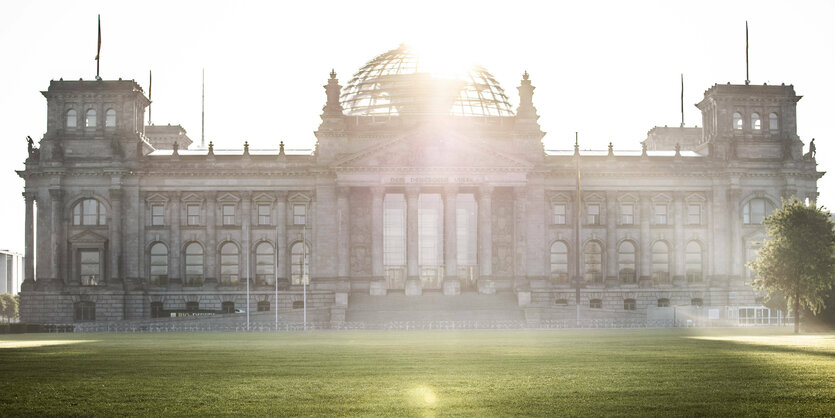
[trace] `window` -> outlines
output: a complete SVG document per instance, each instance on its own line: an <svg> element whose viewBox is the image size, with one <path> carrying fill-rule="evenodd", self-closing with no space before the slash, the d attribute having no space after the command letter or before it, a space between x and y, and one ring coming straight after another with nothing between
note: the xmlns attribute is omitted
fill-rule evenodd
<svg viewBox="0 0 835 418"><path fill-rule="evenodd" d="M699 243L695 241L691 241L687 243L685 255L686 278L688 282L702 282L702 249Z"/></svg>
<svg viewBox="0 0 835 418"><path fill-rule="evenodd" d="M257 304L257 312L266 312L270 311L270 302L268 301L259 301Z"/></svg>
<svg viewBox="0 0 835 418"><path fill-rule="evenodd" d="M99 249L83 249L79 251L79 269L81 285L86 286L94 286L99 284L101 273L101 254Z"/></svg>
<svg viewBox="0 0 835 418"><path fill-rule="evenodd" d="M95 303L91 301L79 301L74 304L74 319L77 321L95 321Z"/></svg>
<svg viewBox="0 0 835 418"><path fill-rule="evenodd" d="M186 307L186 311L191 312L195 312L199 311L199 302L195 301L188 301L190 302L186 302L185 307Z"/></svg>
<svg viewBox="0 0 835 418"><path fill-rule="evenodd" d="M292 308L295 309L303 309L305 305L303 300L297 300L297 301L293 301Z"/></svg>
<svg viewBox="0 0 835 418"><path fill-rule="evenodd" d="M661 298L657 300L657 306L660 307L669 307L670 305L670 300L666 298Z"/></svg>
<svg viewBox="0 0 835 418"><path fill-rule="evenodd" d="M553 204L552 207L552 223L558 225L564 225L566 222L566 204Z"/></svg>
<svg viewBox="0 0 835 418"><path fill-rule="evenodd" d="M751 129L754 130L760 130L761 128L761 122L760 115L757 113L753 113L751 116Z"/></svg>
<svg viewBox="0 0 835 418"><path fill-rule="evenodd" d="M651 257L652 261L652 278L657 283L669 283L670 276L669 275L669 249L667 244L661 241L657 241L652 246L652 253Z"/></svg>
<svg viewBox="0 0 835 418"><path fill-rule="evenodd" d="M596 241L591 241L585 245L584 254L584 262L585 266L584 275L585 282L601 283L603 280L602 265L602 247L600 243Z"/></svg>
<svg viewBox="0 0 835 418"><path fill-rule="evenodd" d="M109 109L106 111L105 118L105 127L108 128L115 128L116 126L116 111L113 109Z"/></svg>
<svg viewBox="0 0 835 418"><path fill-rule="evenodd" d="M258 225L271 225L271 209L270 205L266 204L259 204L257 207L258 221Z"/></svg>
<svg viewBox="0 0 835 418"><path fill-rule="evenodd" d="M151 246L150 255L150 283L154 285L168 285L168 249L166 245L160 242L157 242Z"/></svg>
<svg viewBox="0 0 835 418"><path fill-rule="evenodd" d="M600 225L600 204L588 204L588 225Z"/></svg>
<svg viewBox="0 0 835 418"><path fill-rule="evenodd" d="M636 310L636 300L634 299L624 299L624 310Z"/></svg>
<svg viewBox="0 0 835 418"><path fill-rule="evenodd" d="M102 203L95 199L84 199L76 204L73 209L73 225L101 226L106 225L106 209Z"/></svg>
<svg viewBox="0 0 835 418"><path fill-rule="evenodd" d="M736 112L733 115L733 126L734 130L742 130L743 128L743 121L742 116L740 113Z"/></svg>
<svg viewBox="0 0 835 418"><path fill-rule="evenodd" d="M166 316L164 311L164 307L162 302L151 302L150 305L150 310L151 318L161 318Z"/></svg>
<svg viewBox="0 0 835 418"><path fill-rule="evenodd" d="M655 204L655 223L658 225L667 225L667 204Z"/></svg>
<svg viewBox="0 0 835 418"><path fill-rule="evenodd" d="M200 205L190 204L186 206L187 210L187 225L194 226L200 224Z"/></svg>
<svg viewBox="0 0 835 418"><path fill-rule="evenodd" d="M221 303L221 313L226 314L236 313L235 312L235 306L234 302L228 301L226 301Z"/></svg>
<svg viewBox="0 0 835 418"><path fill-rule="evenodd" d="M66 127L69 128L76 128L77 126L77 114L75 110L73 109L69 109L66 114Z"/></svg>
<svg viewBox="0 0 835 418"><path fill-rule="evenodd" d="M636 260L635 247L631 241L623 241L618 248L618 277L621 282L627 284L636 284L635 258Z"/></svg>
<svg viewBox="0 0 835 418"><path fill-rule="evenodd" d="M567 299L556 299L555 301L555 305L565 306L569 304L568 303Z"/></svg>
<svg viewBox="0 0 835 418"><path fill-rule="evenodd" d="M306 225L306 206L302 204L293 205L293 225Z"/></svg>
<svg viewBox="0 0 835 418"><path fill-rule="evenodd" d="M556 283L568 283L568 256L567 245L561 241L557 241L552 244L550 252L551 280Z"/></svg>
<svg viewBox="0 0 835 418"><path fill-rule="evenodd" d="M632 225L634 222L634 204L621 204L621 225Z"/></svg>
<svg viewBox="0 0 835 418"><path fill-rule="evenodd" d="M291 284L296 285L309 284L309 263L310 253L307 245L297 241L291 248Z"/></svg>
<svg viewBox="0 0 835 418"><path fill-rule="evenodd" d="M223 225L235 225L235 205L222 205L222 219Z"/></svg>
<svg viewBox="0 0 835 418"><path fill-rule="evenodd" d="M602 309L602 300L600 299L591 299L589 302L589 307L592 309Z"/></svg>
<svg viewBox="0 0 835 418"><path fill-rule="evenodd" d="M203 272L204 268L203 259L203 247L194 241L186 246L185 255L185 285L195 286L203 284Z"/></svg>
<svg viewBox="0 0 835 418"><path fill-rule="evenodd" d="M269 285L275 283L275 255L274 246L268 242L260 242L256 248L255 265L256 275L256 284L261 285Z"/></svg>
<svg viewBox="0 0 835 418"><path fill-rule="evenodd" d="M691 225L701 225L701 205L697 204L688 204L688 209L687 217L688 221L687 223Z"/></svg>
<svg viewBox="0 0 835 418"><path fill-rule="evenodd" d="M769 130L772 132L778 132L779 130L779 119L777 113L770 113L769 116Z"/></svg>
<svg viewBox="0 0 835 418"><path fill-rule="evenodd" d="M699 298L694 298L692 299L691 300L691 306L702 307L703 307L703 299Z"/></svg>
<svg viewBox="0 0 835 418"><path fill-rule="evenodd" d="M151 226L164 226L164 206L160 204L151 205Z"/></svg>
<svg viewBox="0 0 835 418"><path fill-rule="evenodd" d="M96 126L96 111L93 109L89 109L86 113L85 123L85 127L90 128L95 128Z"/></svg>
<svg viewBox="0 0 835 418"><path fill-rule="evenodd" d="M746 203L743 209L743 224L761 224L765 217L774 210L774 206L768 201L762 198L755 198Z"/></svg>
<svg viewBox="0 0 835 418"><path fill-rule="evenodd" d="M220 284L225 285L237 285L239 281L240 268L239 252L238 247L235 243L227 242L221 246L220 269Z"/></svg>

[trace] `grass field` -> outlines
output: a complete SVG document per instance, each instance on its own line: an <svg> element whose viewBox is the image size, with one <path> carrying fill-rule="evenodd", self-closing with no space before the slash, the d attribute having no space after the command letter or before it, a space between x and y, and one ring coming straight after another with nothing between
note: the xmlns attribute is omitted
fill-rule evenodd
<svg viewBox="0 0 835 418"><path fill-rule="evenodd" d="M802 416L835 414L835 333L794 336L783 329L672 330L461 331L265 333L224 333L17 335L0 337L0 415L239 415L387 415L391 416L626 415L759 415Z"/></svg>

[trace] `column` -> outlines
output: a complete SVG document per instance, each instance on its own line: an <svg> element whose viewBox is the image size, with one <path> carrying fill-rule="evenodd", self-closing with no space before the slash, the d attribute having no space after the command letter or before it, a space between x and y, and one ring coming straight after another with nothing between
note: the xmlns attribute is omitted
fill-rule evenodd
<svg viewBox="0 0 835 418"><path fill-rule="evenodd" d="M418 249L419 241L418 214L419 192L420 189L416 187L406 187L407 211L407 215L406 219L407 227L407 279L419 279L419 253Z"/></svg>
<svg viewBox="0 0 835 418"><path fill-rule="evenodd" d="M182 283L180 272L181 274L180 262L184 257L184 251L181 247L180 241L181 205L179 192L172 192L169 196L170 206L167 218L171 220L169 259L169 283Z"/></svg>
<svg viewBox="0 0 835 418"><path fill-rule="evenodd" d="M372 200L371 204L372 240L372 275L374 279L381 279L384 277L383 264L383 199L385 190L382 186L371 187Z"/></svg>
<svg viewBox="0 0 835 418"><path fill-rule="evenodd" d="M714 184L713 188L712 209L712 223L709 231L713 232L712 246L711 250L713 254L713 266L714 276L721 276L721 283L724 283L730 273L728 266L729 238L730 232L727 225L728 221L723 214L727 212L727 190L724 185ZM719 277L715 277L713 284L720 284L714 281Z"/></svg>
<svg viewBox="0 0 835 418"><path fill-rule="evenodd" d="M639 274L639 278L651 278L652 274L651 253L651 239L650 222L653 215L650 195L647 193L640 193L640 200L640 261L638 269Z"/></svg>
<svg viewBox="0 0 835 418"><path fill-rule="evenodd" d="M61 220L63 200L63 190L59 189L49 189L51 213L50 214L50 234L51 238L50 249L50 277L57 281L61 281L60 267L61 251Z"/></svg>
<svg viewBox="0 0 835 418"><path fill-rule="evenodd" d="M350 210L349 205L350 187L344 186L340 186L337 191L337 221L338 235L337 239L338 243L337 251L338 259L337 274L339 278L347 278L350 274L350 263L349 244L350 234L349 230L350 224Z"/></svg>
<svg viewBox="0 0 835 418"><path fill-rule="evenodd" d="M492 226L491 195L494 187L485 185L479 188L478 217L478 260L480 276L487 277L492 276Z"/></svg>
<svg viewBox="0 0 835 418"><path fill-rule="evenodd" d="M25 253L24 282L28 288L34 285L35 278L34 273L34 248L35 244L34 227L34 206L35 194L32 192L23 192L26 207L25 216Z"/></svg>
<svg viewBox="0 0 835 418"><path fill-rule="evenodd" d="M458 194L457 186L452 185L446 187L444 191L444 253L445 279L453 279L457 277L457 192Z"/></svg>
<svg viewBox="0 0 835 418"><path fill-rule="evenodd" d="M526 278L527 274L527 256L526 233L527 205L528 198L526 189L524 186L514 187L514 245L515 249L514 266L514 275L516 280L522 280Z"/></svg>
<svg viewBox="0 0 835 418"><path fill-rule="evenodd" d="M607 275L606 279L618 280L618 272L617 259L618 255L617 240L617 232L616 228L619 221L617 214L617 196L615 192L609 191L606 195L606 209L605 213L606 235L606 244L607 248L605 252L606 258L606 269Z"/></svg>
<svg viewBox="0 0 835 418"><path fill-rule="evenodd" d="M276 243L275 243L278 256L277 268L277 276L279 280L283 279L287 279L287 254L286 243L287 245L286 228L287 220L286 205L287 191L280 191L276 193Z"/></svg>
<svg viewBox="0 0 835 418"><path fill-rule="evenodd" d="M250 284L254 284L251 278L255 273L251 270L254 268L251 262L252 258L251 237L251 220L252 216L251 209L251 194L248 190L242 193L241 210L242 234L241 245L243 250L241 254L242 269L241 274L244 279L250 281Z"/></svg>
<svg viewBox="0 0 835 418"><path fill-rule="evenodd" d="M109 192L110 196L111 211L110 226L110 272L109 276L112 283L117 283L121 282L120 262L122 258L121 253L122 244L121 223L121 202L123 193L121 188L111 188Z"/></svg>
<svg viewBox="0 0 835 418"><path fill-rule="evenodd" d="M741 211L739 206L740 202L741 190L733 186L729 191L727 209L728 207L727 219L730 232L730 251L731 257L729 274L736 276L735 279L741 281L743 278L743 266L744 262L743 247L741 235L741 224L742 220L740 215Z"/></svg>
<svg viewBox="0 0 835 418"><path fill-rule="evenodd" d="M206 207L205 228L206 226L206 240L204 252L205 262L204 266L205 270L204 279L209 279L216 282L218 279L216 258L217 259L216 225L217 201L217 193L213 191L206 193L205 197Z"/></svg>
<svg viewBox="0 0 835 418"><path fill-rule="evenodd" d="M679 192L673 194L674 218L674 242L672 250L674 255L673 268L673 280L686 280L685 259L685 254L686 248L684 232L684 226L686 219L686 208L684 203L685 197L683 193Z"/></svg>

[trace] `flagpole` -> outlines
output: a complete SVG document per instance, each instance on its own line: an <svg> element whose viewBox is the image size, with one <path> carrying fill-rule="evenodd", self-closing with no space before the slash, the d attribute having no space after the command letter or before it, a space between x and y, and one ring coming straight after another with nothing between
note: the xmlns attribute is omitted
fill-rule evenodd
<svg viewBox="0 0 835 418"><path fill-rule="evenodd" d="M279 306L278 295L278 253L279 249L278 242L278 234L276 231L275 242L275 250L274 271L275 293L274 301L275 317L275 330L278 331L278 310Z"/></svg>
<svg viewBox="0 0 835 418"><path fill-rule="evenodd" d="M748 23L747 20L745 25L746 43L745 51L746 59L746 76L745 85L749 85L750 83L749 70L749 49L748 28Z"/></svg>
<svg viewBox="0 0 835 418"><path fill-rule="evenodd" d="M306 332L307 329L306 322L307 315L306 304L306 290L308 277L307 268L306 238L306 222L303 226L302 245L303 254L302 261L302 272L301 272L303 284L303 328Z"/></svg>
<svg viewBox="0 0 835 418"><path fill-rule="evenodd" d="M95 59L97 63L97 67L96 80L101 80L100 75L100 61L101 39L101 32L100 13L98 16L98 35L97 54L95 58Z"/></svg>
<svg viewBox="0 0 835 418"><path fill-rule="evenodd" d="M249 241L248 236L248 231L244 227L244 234L247 238L246 240L247 246L244 250L245 261L246 265L245 271L246 277L246 308L247 330L248 332L250 329L250 269L249 250L248 245Z"/></svg>
<svg viewBox="0 0 835 418"><path fill-rule="evenodd" d="M580 256L581 250L580 231L582 211L580 162L580 157L578 139L578 133L575 131L575 141L576 175L576 187L577 213L575 217L575 294L576 316L576 327L580 328L581 310L580 306L581 300L581 294L580 290L581 282Z"/></svg>
<svg viewBox="0 0 835 418"><path fill-rule="evenodd" d="M152 125L152 116L151 118L152 112L151 114L152 106L152 70L149 70L149 93L148 100L149 98L148 113L148 125Z"/></svg>
<svg viewBox="0 0 835 418"><path fill-rule="evenodd" d="M685 125L684 118L684 90L683 73L681 73L681 97L680 101L681 107L681 125L682 129Z"/></svg>

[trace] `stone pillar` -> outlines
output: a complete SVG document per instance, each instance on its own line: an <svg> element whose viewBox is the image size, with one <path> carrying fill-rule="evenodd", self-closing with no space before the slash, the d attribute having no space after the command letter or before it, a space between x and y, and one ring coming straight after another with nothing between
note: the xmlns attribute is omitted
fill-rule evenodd
<svg viewBox="0 0 835 418"><path fill-rule="evenodd" d="M241 209L242 235L241 245L243 250L241 254L241 275L245 280L249 280L251 285L255 283L250 279L254 274L253 267L251 262L252 258L251 237L251 221L252 215L251 206L251 192L246 191L242 193ZM241 283L245 283L242 279Z"/></svg>
<svg viewBox="0 0 835 418"><path fill-rule="evenodd" d="M526 235L527 207L528 196L526 187L520 186L514 188L514 226L513 224L515 253L514 260L514 279L518 283L527 279L527 242Z"/></svg>
<svg viewBox="0 0 835 418"><path fill-rule="evenodd" d="M383 200L385 189L380 186L371 188L372 200L371 204L372 240L372 275L374 279L381 279L384 277L383 264Z"/></svg>
<svg viewBox="0 0 835 418"><path fill-rule="evenodd" d="M338 235L337 239L338 243L337 252L338 257L337 274L338 278L348 278L350 274L350 254L349 250L350 230L350 210L349 205L350 187L344 186L340 186L337 191L337 221Z"/></svg>
<svg viewBox="0 0 835 418"><path fill-rule="evenodd" d="M651 252L651 239L650 223L653 215L651 203L651 196L647 193L641 193L640 198L640 243L639 247L640 255L638 270L639 278L643 280L650 279L652 275Z"/></svg>
<svg viewBox="0 0 835 418"><path fill-rule="evenodd" d="M24 282L20 288L30 290L34 288L35 281L34 268L35 239L34 232L34 208L35 194L32 192L23 192L26 207L25 216L25 253Z"/></svg>
<svg viewBox="0 0 835 418"><path fill-rule="evenodd" d="M492 213L491 209L492 203L492 196L493 186L485 185L479 188L478 217L478 260L480 276L487 278L492 275Z"/></svg>
<svg viewBox="0 0 835 418"><path fill-rule="evenodd" d="M685 197L683 193L679 192L673 194L674 218L674 242L672 250L673 252L673 281L685 281L686 277L685 260L685 256L686 246L684 232L684 226L686 219L686 214Z"/></svg>
<svg viewBox="0 0 835 418"><path fill-rule="evenodd" d="M730 256L731 254L729 273L734 276L734 280L742 281L743 277L743 268L744 260L741 228L742 224L740 202L741 190L737 188L733 187L729 190L727 207L728 209L727 218L730 234Z"/></svg>
<svg viewBox="0 0 835 418"><path fill-rule="evenodd" d="M113 283L120 283L122 279L120 264L122 257L122 239L121 216L121 204L123 192L120 188L110 188L111 217L110 232L110 268L109 281Z"/></svg>
<svg viewBox="0 0 835 418"><path fill-rule="evenodd" d="M607 248L605 252L606 262L607 281L617 282L619 273L617 263L618 252L617 243L617 237L616 228L619 221L617 214L617 196L615 192L611 191L606 193L606 209L605 213L606 235L606 244Z"/></svg>
<svg viewBox="0 0 835 418"><path fill-rule="evenodd" d="M730 232L728 229L727 210L727 189L725 185L719 184L713 184L712 212L712 223L709 230L713 232L712 249L714 278L712 285L720 285L726 282L727 277L730 273L728 261L729 259L729 240Z"/></svg>
<svg viewBox="0 0 835 418"><path fill-rule="evenodd" d="M171 220L169 257L169 283L182 283L180 263L184 258L184 250L181 245L181 240L180 227L182 215L180 196L180 192L172 192L169 196L170 205L168 218Z"/></svg>
<svg viewBox="0 0 835 418"><path fill-rule="evenodd" d="M204 282L209 279L216 283L218 279L217 268L217 236L216 232L217 220L217 192L209 192L205 194L206 210L206 217L205 221L206 231L206 246L204 250L204 265L205 271L204 278Z"/></svg>
<svg viewBox="0 0 835 418"><path fill-rule="evenodd" d="M457 275L457 192L458 194L457 186L451 185L444 188L444 252L445 280L449 280L456 279Z"/></svg>
<svg viewBox="0 0 835 418"><path fill-rule="evenodd" d="M413 187L406 188L407 208L407 215L406 219L407 227L407 279L419 279L419 253L418 249L419 241L418 215L419 193L419 188Z"/></svg>
<svg viewBox="0 0 835 418"><path fill-rule="evenodd" d="M276 266L278 280L287 279L287 252L286 247L287 243L286 228L287 223L286 202L287 195L286 191L280 191L276 193L276 243L275 243L278 256L277 266Z"/></svg>
<svg viewBox="0 0 835 418"><path fill-rule="evenodd" d="M64 192L60 189L49 189L51 213L50 214L50 234L51 238L50 251L50 277L56 281L62 281L60 268L61 262L61 246L62 236L61 231L63 196Z"/></svg>

